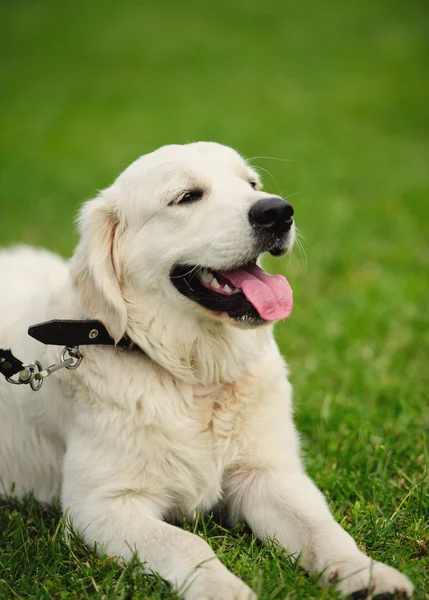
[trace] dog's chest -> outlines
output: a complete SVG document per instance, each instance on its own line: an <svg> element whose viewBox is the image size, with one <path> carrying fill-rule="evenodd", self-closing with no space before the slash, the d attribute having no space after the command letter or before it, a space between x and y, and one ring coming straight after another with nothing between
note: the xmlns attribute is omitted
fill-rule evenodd
<svg viewBox="0 0 429 600"><path fill-rule="evenodd" d="M244 409L244 404L236 385L229 384L220 386L186 388L179 391L178 404L181 408L176 414L179 418L161 422L158 433L162 434L164 448L160 457L164 473L169 473L169 479L165 480L169 496L174 499L170 511L176 515L191 515L197 507L207 510L217 504L222 495L224 473L236 459L240 451L240 432ZM163 430L164 426L169 433L165 436ZM160 451L162 444L157 444Z"/></svg>
<svg viewBox="0 0 429 600"><path fill-rule="evenodd" d="M124 487L141 490L142 494L159 498L164 505L163 512L174 516L191 515L199 506L205 510L212 508L221 498L225 471L229 469L243 450L242 425L254 397L254 384L244 384L249 378L244 377L233 384L198 386L187 384L174 378L165 371L148 362L146 369L135 369L127 362L127 369L115 371L121 376L115 377L94 377L96 370L93 364L85 379L86 386L85 403L89 400L92 406L90 418L84 419L84 423L91 423L92 432L95 418L100 425L100 443L105 447L107 438L112 441L103 452L105 462L110 448L121 448L120 454L112 451L111 460L115 473L120 473L124 480Z"/></svg>
<svg viewBox="0 0 429 600"><path fill-rule="evenodd" d="M241 448L240 433L244 409L244 404L237 386L232 384L227 384L220 386L192 388L192 401L193 411L190 417L191 421L188 435L192 437L197 450L194 456L193 466L195 477L201 484L198 504L207 509L213 506L221 498L223 480L225 472L237 458Z"/></svg>
<svg viewBox="0 0 429 600"><path fill-rule="evenodd" d="M222 454L228 450L237 438L240 428L240 423L244 407L244 401L240 394L240 387L238 383L218 385L210 387L197 387L193 389L193 398L196 415L201 433L205 435L209 442L217 453Z"/></svg>

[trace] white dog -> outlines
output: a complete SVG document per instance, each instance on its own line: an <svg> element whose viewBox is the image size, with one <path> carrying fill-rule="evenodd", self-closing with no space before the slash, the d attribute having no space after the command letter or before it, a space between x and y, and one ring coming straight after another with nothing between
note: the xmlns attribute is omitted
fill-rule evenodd
<svg viewBox="0 0 429 600"><path fill-rule="evenodd" d="M81 240L70 264L49 253L23 247L1 252L0 347L9 347L23 362L38 359L45 366L57 361L60 348L30 339L27 326L53 319L99 319L117 343L126 334L131 342L127 347L80 345L83 358L78 370L63 370L44 380L43 389L36 394L27 386L12 386L0 377L0 478L3 491L20 496L32 490L38 500L49 501L60 494L74 524L88 545L99 544L105 552L128 561L135 551L146 566L170 582L186 600L225 600L255 598L251 590L223 566L203 539L169 523L178 516L192 518L198 508L208 512L222 501L232 522L243 519L260 539L274 538L310 572L322 572L321 583L333 585L345 595L353 593L410 596L413 588L409 580L395 569L369 559L331 516L325 499L305 473L300 456L299 439L293 423L291 392L285 365L275 343L270 322L289 316L293 293L284 277L267 275L255 262L265 250L277 256L291 249L294 239L293 209L286 201L263 192L256 173L234 150L214 143L166 146L137 160L106 190L83 207L80 217Z"/></svg>

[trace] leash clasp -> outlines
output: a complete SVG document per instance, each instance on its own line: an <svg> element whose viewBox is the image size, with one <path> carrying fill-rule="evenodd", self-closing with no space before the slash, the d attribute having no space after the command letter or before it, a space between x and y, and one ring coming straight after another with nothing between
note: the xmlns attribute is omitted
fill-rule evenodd
<svg viewBox="0 0 429 600"><path fill-rule="evenodd" d="M30 384L31 389L34 391L38 391L42 386L44 379L53 373L63 368L73 370L78 368L82 360L83 356L80 351L78 346L70 347L65 346L60 355L60 361L48 367L44 368L39 361L36 360L31 363L23 365L23 369L18 374L18 379L14 379L11 377L6 377L6 380L10 383L17 385Z"/></svg>

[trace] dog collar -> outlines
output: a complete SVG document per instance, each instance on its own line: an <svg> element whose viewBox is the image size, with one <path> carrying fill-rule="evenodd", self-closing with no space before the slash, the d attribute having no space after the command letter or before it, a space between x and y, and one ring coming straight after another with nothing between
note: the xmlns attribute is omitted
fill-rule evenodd
<svg viewBox="0 0 429 600"><path fill-rule="evenodd" d="M38 341L48 345L55 345L64 346L59 362L44 369L38 360L28 364L24 364L12 354L11 350L0 348L0 372L10 383L19 384L30 383L33 390L37 391L41 387L44 378L63 367L70 369L78 368L83 357L79 350L79 346L88 345L106 345L118 347L127 350L139 351L144 354L144 351L125 335L116 343L102 323L97 320L52 320L30 326L27 333ZM11 378L19 372L18 381Z"/></svg>
<svg viewBox="0 0 429 600"><path fill-rule="evenodd" d="M28 334L35 339L47 345L58 345L71 347L85 345L109 345L129 349L133 349L137 347L128 336L124 336L116 343L107 330L103 323L97 320L52 320L30 326L28 330Z"/></svg>

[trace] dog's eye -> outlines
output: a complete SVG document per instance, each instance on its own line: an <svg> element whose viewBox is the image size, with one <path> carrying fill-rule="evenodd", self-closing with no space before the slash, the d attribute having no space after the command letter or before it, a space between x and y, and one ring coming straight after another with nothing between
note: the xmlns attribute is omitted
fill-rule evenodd
<svg viewBox="0 0 429 600"><path fill-rule="evenodd" d="M193 190L185 193L181 195L178 202L179 204L196 202L196 201L200 200L203 196L203 191L201 190Z"/></svg>
<svg viewBox="0 0 429 600"><path fill-rule="evenodd" d="M250 179L249 184L253 189L256 189L257 187L257 182L253 180L251 180Z"/></svg>

